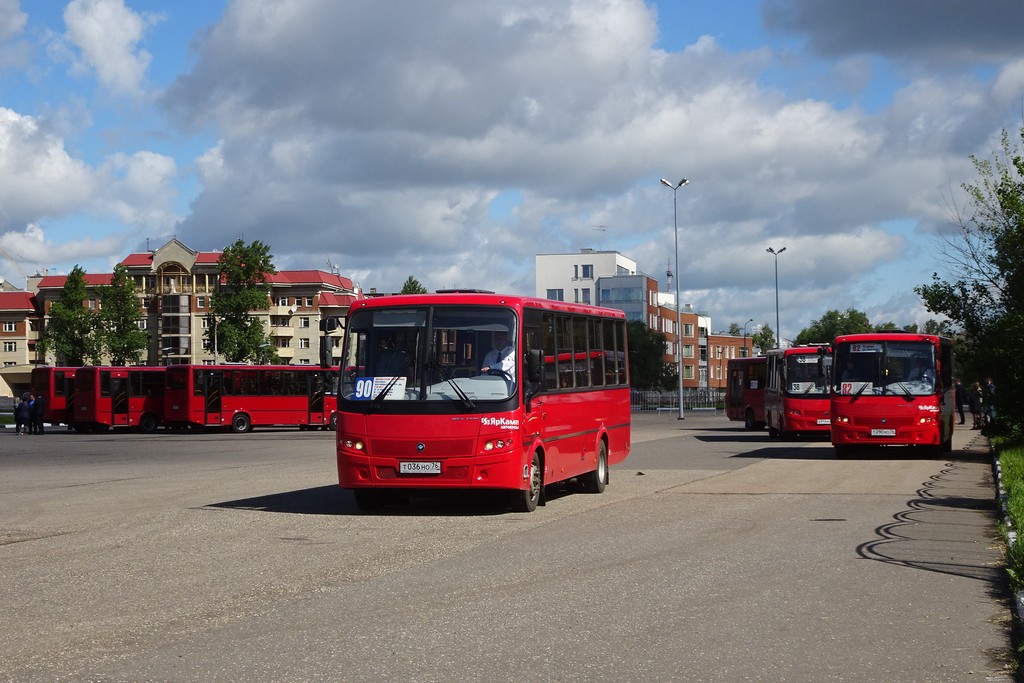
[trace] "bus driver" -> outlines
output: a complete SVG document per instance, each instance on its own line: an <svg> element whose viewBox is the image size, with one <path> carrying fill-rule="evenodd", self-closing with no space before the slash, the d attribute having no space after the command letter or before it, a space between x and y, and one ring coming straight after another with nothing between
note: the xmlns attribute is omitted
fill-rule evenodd
<svg viewBox="0 0 1024 683"><path fill-rule="evenodd" d="M481 369L481 373L503 376L510 380L514 380L515 366L515 353L513 345L509 341L508 331L502 330L492 333L492 349L485 355Z"/></svg>

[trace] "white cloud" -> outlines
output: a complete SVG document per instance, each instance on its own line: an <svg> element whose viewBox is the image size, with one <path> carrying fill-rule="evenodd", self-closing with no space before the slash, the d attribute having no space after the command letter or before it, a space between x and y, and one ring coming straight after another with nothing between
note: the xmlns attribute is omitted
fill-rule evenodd
<svg viewBox="0 0 1024 683"><path fill-rule="evenodd" d="M101 83L115 93L120 94L135 95L141 92L143 80L152 58L151 54L138 46L148 28L162 19L158 14L139 14L126 7L122 0L71 0L65 9L64 18L67 28L66 38L80 50L85 67L93 69Z"/></svg>
<svg viewBox="0 0 1024 683"><path fill-rule="evenodd" d="M20 10L19 0L0 0L0 43L9 40L20 33L24 28L28 20L28 15Z"/></svg>

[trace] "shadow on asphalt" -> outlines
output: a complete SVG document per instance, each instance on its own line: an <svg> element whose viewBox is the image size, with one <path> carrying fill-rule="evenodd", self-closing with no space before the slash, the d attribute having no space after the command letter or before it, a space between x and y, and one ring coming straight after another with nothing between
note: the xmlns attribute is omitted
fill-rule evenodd
<svg viewBox="0 0 1024 683"><path fill-rule="evenodd" d="M345 516L350 515L367 516L371 515L390 516L477 516L505 514L509 512L507 497L498 492L436 491L418 492L412 497L401 496L378 512L369 513L361 511L357 506L351 492L340 488L335 484L209 504L203 507L208 508L292 514ZM550 485L545 490L545 503L550 503L577 492L571 483Z"/></svg>

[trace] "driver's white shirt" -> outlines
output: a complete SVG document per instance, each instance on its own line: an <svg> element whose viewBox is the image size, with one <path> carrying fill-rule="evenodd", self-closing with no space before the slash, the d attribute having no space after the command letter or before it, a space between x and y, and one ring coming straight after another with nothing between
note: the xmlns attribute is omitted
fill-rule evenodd
<svg viewBox="0 0 1024 683"><path fill-rule="evenodd" d="M485 356L481 367L487 367L495 370L499 369L511 378L514 378L515 362L515 355L513 346L509 344L500 351L492 348Z"/></svg>

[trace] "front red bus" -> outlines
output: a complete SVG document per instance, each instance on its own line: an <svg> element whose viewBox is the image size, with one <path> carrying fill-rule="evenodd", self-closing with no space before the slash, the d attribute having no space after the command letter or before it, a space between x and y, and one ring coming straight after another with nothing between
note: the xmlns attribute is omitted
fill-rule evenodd
<svg viewBox="0 0 1024 683"><path fill-rule="evenodd" d="M765 412L764 408L767 361L765 356L734 358L727 361L726 414L731 421L743 421L746 430L763 429L765 422Z"/></svg>
<svg viewBox="0 0 1024 683"><path fill-rule="evenodd" d="M620 311L539 299L483 293L452 292L359 300L351 306L346 325L338 406L337 461L340 487L352 490L359 508L371 510L414 493L435 490L488 490L508 493L516 511L532 512L541 500L545 486L575 478L587 491L602 492L609 479L608 467L625 459L630 451L630 394L628 380L625 315Z"/></svg>
<svg viewBox="0 0 1024 683"><path fill-rule="evenodd" d="M831 367L831 349L826 345L815 344L767 351L767 380L764 399L764 414L770 438L778 438L803 434L815 434L828 435L831 427L829 377L828 372Z"/></svg>
<svg viewBox="0 0 1024 683"><path fill-rule="evenodd" d="M30 384L32 393L36 396L42 396L44 401L44 421L53 424L69 424L74 408L75 380L76 367L37 366L32 369L30 376Z"/></svg>
<svg viewBox="0 0 1024 683"><path fill-rule="evenodd" d="M164 366L85 366L77 370L75 377L75 402L71 425L76 431L101 431L116 427L131 427L147 433L155 431L163 422Z"/></svg>
<svg viewBox="0 0 1024 683"><path fill-rule="evenodd" d="M172 365L167 368L165 402L165 419L171 427L229 427L235 434L250 431L253 427L280 426L334 429L337 419L336 410L335 375L332 371L309 365L267 366L245 365Z"/></svg>
<svg viewBox="0 0 1024 683"><path fill-rule="evenodd" d="M922 447L939 454L951 451L954 426L953 416L955 399L953 381L952 340L940 336L907 333L882 332L840 336L834 341L831 380L831 440L838 456L849 455L859 447L889 445Z"/></svg>

